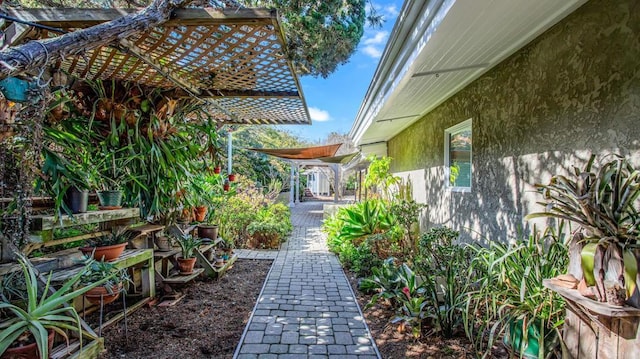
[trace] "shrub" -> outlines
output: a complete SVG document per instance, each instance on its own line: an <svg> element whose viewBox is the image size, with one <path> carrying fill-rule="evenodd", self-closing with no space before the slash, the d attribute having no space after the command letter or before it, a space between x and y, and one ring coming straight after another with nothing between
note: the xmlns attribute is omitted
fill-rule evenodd
<svg viewBox="0 0 640 359"><path fill-rule="evenodd" d="M458 238L458 232L445 227L434 228L423 234L420 240L420 254L416 259L416 269L424 281L422 285L428 298L429 311L436 331L440 332L443 336L448 338L453 336L455 332L462 324L462 313L465 306L468 287L468 275L471 259L471 251L467 245L460 245L452 243Z"/></svg>
<svg viewBox="0 0 640 359"><path fill-rule="evenodd" d="M273 204L261 209L258 213L255 220L250 223L247 228L247 232L252 236L251 247L264 248L277 248L291 232L293 228L290 219L290 209L282 203Z"/></svg>
<svg viewBox="0 0 640 359"><path fill-rule="evenodd" d="M534 233L528 237L509 245L493 242L486 248L476 248L471 267L478 279L476 285L477 289L470 293L464 314L465 328L468 337L474 344L479 354L489 355L492 346L500 335L509 333L509 327L521 327L523 339L518 342L525 343L513 350L524 352L527 348L529 330L539 339L539 353L533 354L539 357L545 357L558 348L560 341L559 329L564 321L564 300L542 285L542 279L552 278L566 272L568 257L566 248L553 232L549 231L542 235L534 229ZM486 333L489 333L488 342L485 342Z"/></svg>

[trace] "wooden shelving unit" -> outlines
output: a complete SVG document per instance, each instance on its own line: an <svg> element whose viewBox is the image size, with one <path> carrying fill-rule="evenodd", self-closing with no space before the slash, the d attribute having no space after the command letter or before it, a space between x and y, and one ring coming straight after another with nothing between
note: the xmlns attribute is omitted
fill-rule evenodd
<svg viewBox="0 0 640 359"><path fill-rule="evenodd" d="M60 216L42 215L32 217L30 243L23 249L26 255L37 249L50 247L61 244L94 238L108 233L113 226L127 226L140 221L140 212L138 208L122 208L124 209L92 211L71 216L65 215ZM137 295L142 298L126 308L128 314L148 303L155 295L155 283L154 256L153 249L127 249L114 263L116 268L123 269L127 268L135 273ZM50 288L53 292L58 285L79 272L83 267L74 263L74 259L79 258L79 251L72 249L67 249L44 257L31 259L32 263L42 270L40 278L43 283L50 277L52 286ZM78 339L71 339L68 349L66 344L55 347L51 354L51 358L80 358L95 359L104 348L104 340L82 319L81 324L84 330L96 339L90 340L84 340L81 352ZM79 226L87 224L98 224L96 232L63 238L54 239L54 230L63 229ZM17 263L0 264L0 276L20 268ZM154 232L158 228L150 226L139 226L134 228L141 235L147 235ZM125 312L121 312L111 318L101 326L104 327L123 318ZM74 306L81 309L85 307L82 298L76 298Z"/></svg>
<svg viewBox="0 0 640 359"><path fill-rule="evenodd" d="M565 329L563 333L563 339L567 346L567 351L571 358L601 358L605 359L622 358L636 358L640 352L640 309L628 306L615 306L599 302L583 296L575 289L570 289L557 285L554 279L544 279L543 285L563 297L566 301Z"/></svg>

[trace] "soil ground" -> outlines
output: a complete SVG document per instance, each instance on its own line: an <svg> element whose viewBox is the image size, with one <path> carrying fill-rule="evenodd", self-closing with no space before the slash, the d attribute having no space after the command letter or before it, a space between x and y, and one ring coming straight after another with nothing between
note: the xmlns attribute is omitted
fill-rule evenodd
<svg viewBox="0 0 640 359"><path fill-rule="evenodd" d="M434 335L425 334L419 339L414 339L409 328L406 332L398 331L398 324L391 324L390 320L395 316L395 312L383 304L378 304L367 310L363 309L372 297L359 291L355 274L346 272L348 278L363 312L365 319L383 359L419 358L430 359L442 358L446 359L471 358L476 358L472 345L462 332L456 337L447 339ZM507 358L506 352L501 348L494 348L492 358ZM423 332L428 332L428 328L423 328Z"/></svg>
<svg viewBox="0 0 640 359"><path fill-rule="evenodd" d="M104 331L106 351L101 355L100 359L115 359L156 358L160 359L213 358L220 359L231 358L240 339L263 284L272 262L267 260L238 260L227 274L219 280L196 281L182 288L185 297L174 306L142 308L127 317L128 335L125 336L123 321ZM363 313L383 359L418 358L475 358L472 346L463 334L450 340L434 335L425 335L416 341L409 332L401 333L394 324L389 324L394 312L383 305L377 305ZM352 273L346 272L362 309L368 303L370 296L357 291L357 279ZM505 358L507 353L497 347L492 358Z"/></svg>
<svg viewBox="0 0 640 359"><path fill-rule="evenodd" d="M232 358L233 354L252 311L272 262L268 260L238 260L228 272L219 280L205 280L192 282L181 290L186 296L174 306L141 308L127 317L128 335L125 336L124 325L122 321L106 329L103 334L107 351L101 355L101 359L114 359L155 358L159 359L196 358Z"/></svg>

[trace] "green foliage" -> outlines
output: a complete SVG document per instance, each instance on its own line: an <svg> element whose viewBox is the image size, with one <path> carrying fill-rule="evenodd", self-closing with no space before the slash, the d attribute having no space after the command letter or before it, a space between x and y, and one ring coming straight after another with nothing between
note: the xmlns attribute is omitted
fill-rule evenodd
<svg viewBox="0 0 640 359"><path fill-rule="evenodd" d="M241 175L237 182L237 191L236 195L223 199L217 206L216 219L219 223L221 237L229 241L237 247L244 247L246 243L251 237L249 229L252 222L259 222L250 228L258 233L258 226L270 231L276 230L288 234L291 229L289 208L281 204L273 204L277 195L275 190L278 186L274 184L265 190L256 186L251 180Z"/></svg>
<svg viewBox="0 0 640 359"><path fill-rule="evenodd" d="M341 207L335 215L325 220L323 224L323 230L327 235L328 249L337 254L342 264L360 276L370 275L371 268L377 265L393 251L391 247L395 246L399 228L395 223L395 219L389 212L386 203L380 200L369 200L355 204Z"/></svg>
<svg viewBox="0 0 640 359"><path fill-rule="evenodd" d="M445 337L449 339L462 324L462 313L465 307L467 293L469 289L468 285L469 271L471 260L471 249L466 245L453 244L458 237L459 233L446 227L434 228L423 234L420 240L420 254L415 260L416 270L424 280L422 285L425 290L425 295L428 299L430 317L433 319L434 329Z"/></svg>
<svg viewBox="0 0 640 359"><path fill-rule="evenodd" d="M119 269L117 268L114 263L94 260L90 257L85 257L83 261L86 269L80 279L79 283L83 285L90 285L96 282L102 281L103 279L107 279L101 286L105 287L111 293L112 288L119 285L125 281L131 280L126 269L127 268Z"/></svg>
<svg viewBox="0 0 640 359"><path fill-rule="evenodd" d="M355 240L371 234L384 232L395 225L395 219L388 210L386 203L380 200L367 200L356 204L340 208L337 214L338 218L344 222L339 235L342 240Z"/></svg>
<svg viewBox="0 0 640 359"><path fill-rule="evenodd" d="M373 274L361 282L360 288L370 291L375 290L376 292L365 307L366 309L370 308L377 303L379 299L384 299L388 301L397 309L397 316L391 320L394 323L400 322L411 327L415 337L419 337L421 333L422 322L427 313L425 309L427 306L426 298L423 297L424 289L418 282L416 275L412 269L405 263L399 266L394 265L395 258L388 258L381 266L372 269Z"/></svg>
<svg viewBox="0 0 640 359"><path fill-rule="evenodd" d="M407 238L405 245L405 249L407 252L414 251L417 249L413 239L414 233L418 230L417 226L420 213L426 206L425 204L421 204L409 199L403 199L399 200L396 200L391 203L390 212L397 222L397 223L403 227Z"/></svg>
<svg viewBox="0 0 640 359"><path fill-rule="evenodd" d="M111 229L111 232L105 235L87 240L87 241L91 246L98 247L114 245L124 243L133 238L134 233L130 231L124 226L122 227L115 227Z"/></svg>
<svg viewBox="0 0 640 359"><path fill-rule="evenodd" d="M275 179L285 184L289 183L290 166L286 163L276 158L257 151L242 150L248 148L295 148L304 147L309 144L288 132L280 130L271 126L242 126L232 132L233 142L233 171L240 174L256 183L267 184ZM222 141L226 145L226 135Z"/></svg>
<svg viewBox="0 0 640 359"><path fill-rule="evenodd" d="M202 243L202 240L193 236L189 234L185 234L178 238L174 238L174 241L180 246L182 254L182 258L193 258L195 249L199 247Z"/></svg>
<svg viewBox="0 0 640 359"><path fill-rule="evenodd" d="M48 279L43 291L38 291L37 271L26 258L20 257L18 259L25 279L27 303L25 307L6 302L0 302L0 310L8 312L8 318L0 323L0 354L4 353L8 347L26 332L30 333L34 338L42 357L48 358L48 331L52 330L68 340L67 330L80 333L80 343L82 347L82 337L87 334L81 330L79 315L72 306L64 306L75 298L82 295L94 287L104 284L109 278L105 278L90 285L73 290L87 269L86 267L68 280L59 288L54 293L50 294L50 287L51 275Z"/></svg>
<svg viewBox="0 0 640 359"><path fill-rule="evenodd" d="M475 248L471 268L478 280L468 298L464 317L466 334L474 344L479 354L487 357L497 338L506 331L510 324L516 321L522 321L523 329L534 325L540 344L539 358L546 357L559 346L560 336L559 329L564 321L564 300L542 285L543 279L555 277L566 272L568 261L567 250L560 239L550 230L542 236L534 228L534 233L527 239L520 240L508 246L501 243L491 242L488 248ZM528 331L524 330L522 342L527 343ZM520 350L525 351L525 345Z"/></svg>
<svg viewBox="0 0 640 359"><path fill-rule="evenodd" d="M364 184L371 192L375 192L378 187L381 191L383 196L389 200L392 196L393 187L400 183L400 178L394 175L390 171L390 166L392 158L385 156L378 158L374 155L368 157L370 163L364 182Z"/></svg>
<svg viewBox="0 0 640 359"><path fill-rule="evenodd" d="M290 210L286 205L279 203L275 203L262 208L254 219L247 228L248 233L259 243L255 245L259 248L277 248L286 237L293 229L290 218Z"/></svg>
<svg viewBox="0 0 640 359"><path fill-rule="evenodd" d="M287 52L294 63L298 73L326 77L335 70L338 65L346 63L351 55L355 50L363 34L366 17L366 4L364 0L331 0L319 2L307 1L267 0L246 0L242 3L252 6L276 7L283 16L283 26L287 39Z"/></svg>
<svg viewBox="0 0 640 359"><path fill-rule="evenodd" d="M553 176L548 185L536 185L543 194L544 201L538 203L546 207L546 212L532 213L526 218L549 217L571 221L581 226L587 230L586 236L595 241L603 240L625 244L636 244L637 239L640 235L640 216L638 212L636 201L640 195L640 171L634 169L627 159L616 155L613 160L603 163L597 172L593 167L595 157L593 154L583 170L574 167L574 174L572 178L559 175Z"/></svg>

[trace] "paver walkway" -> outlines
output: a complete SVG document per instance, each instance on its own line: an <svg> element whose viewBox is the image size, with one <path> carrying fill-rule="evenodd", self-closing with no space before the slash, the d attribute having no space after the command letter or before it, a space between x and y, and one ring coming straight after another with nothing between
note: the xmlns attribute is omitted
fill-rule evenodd
<svg viewBox="0 0 640 359"><path fill-rule="evenodd" d="M292 209L293 234L278 253L258 300L242 339L237 348L234 357L238 359L259 358L350 358L380 358L350 286L336 257L328 251L321 230L323 202L303 202Z"/></svg>

